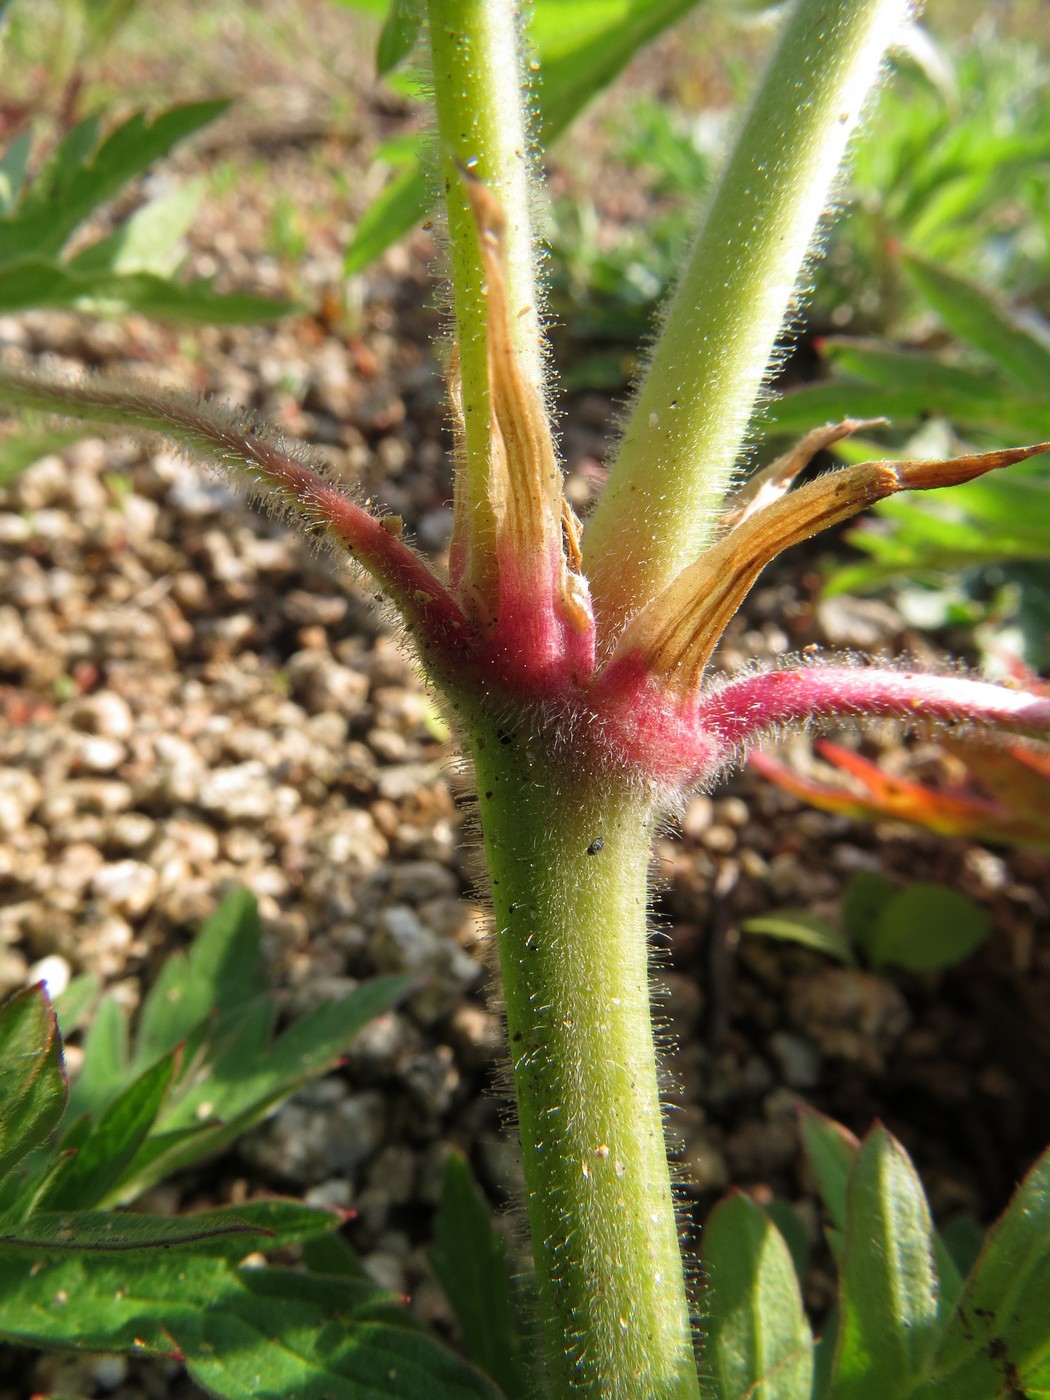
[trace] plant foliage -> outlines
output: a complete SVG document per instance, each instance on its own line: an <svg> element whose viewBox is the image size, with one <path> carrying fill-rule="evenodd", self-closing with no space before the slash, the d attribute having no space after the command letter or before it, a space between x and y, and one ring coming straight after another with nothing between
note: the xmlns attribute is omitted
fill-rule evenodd
<svg viewBox="0 0 1050 1400"><path fill-rule="evenodd" d="M224 1397L389 1397L394 1400L497 1400L497 1389L414 1326L401 1301L372 1283L337 1236L339 1215L276 1199L178 1217L156 1217L119 1208L171 1173L213 1155L303 1083L330 1069L362 1026L398 1001L411 984L407 977L380 977L272 1035L277 1010L262 975L256 902L242 890L226 899L185 954L172 956L147 998L133 1031L115 999L102 1001L84 1042L81 1074L68 1090L57 1018L40 986L29 988L0 1009L0 1337L20 1344L176 1357L205 1390ZM59 1015L74 1027L97 990L84 978L60 998ZM261 1255L296 1248L304 1260L298 1267L260 1263ZM455 1231L463 1207L456 1198L446 1207L447 1228ZM474 1200L472 1228L481 1229Z"/></svg>

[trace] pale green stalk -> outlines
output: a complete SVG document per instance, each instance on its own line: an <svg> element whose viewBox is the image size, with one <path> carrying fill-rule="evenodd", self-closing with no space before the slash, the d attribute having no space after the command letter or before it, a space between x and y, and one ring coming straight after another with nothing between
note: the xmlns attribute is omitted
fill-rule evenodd
<svg viewBox="0 0 1050 1400"><path fill-rule="evenodd" d="M608 785L546 761L547 744L537 729L501 732L472 705L471 736L503 977L530 1217L553 1395L561 1400L572 1392L607 1400L698 1400L687 1301L666 1154L648 995L646 885L649 838L647 797L610 792ZM475 222L462 187L463 168L497 193L507 225L503 246L509 304L520 369L541 390L542 355L532 278L534 252L529 231L527 174L513 6L506 0L430 0L430 19L439 131L449 199L449 230L466 442L456 481L458 514L466 492L471 514L468 549L484 570L490 413L486 364L487 308Z"/></svg>
<svg viewBox="0 0 1050 1400"><path fill-rule="evenodd" d="M573 773L571 765L548 758L539 734L478 729L473 744L486 857L490 870L530 1223L546 1337L552 1395L559 1400L578 1394L598 1400L698 1400L699 1393L665 1144L649 999L646 880L650 838L650 803L645 796Z"/></svg>
<svg viewBox="0 0 1050 1400"><path fill-rule="evenodd" d="M543 359L534 271L536 256L531 226L529 180L530 150L521 95L518 18L513 0L429 0L429 19L441 176L446 197L454 312L464 430L465 479L457 487L465 513L465 545L472 559L490 562L493 525L489 500L490 409L486 355L485 282L478 253L475 219L462 182L473 177L488 186L497 197L507 222L502 241L506 284L519 365L538 390L542 390Z"/></svg>
<svg viewBox="0 0 1050 1400"><path fill-rule="evenodd" d="M588 728L574 748L555 709L496 681L460 705L474 760L503 980L533 1245L554 1400L699 1400L687 1298L666 1152L649 1000L647 882L652 794L609 772ZM722 496L785 310L848 136L906 0L802 0L754 108L671 308L589 548L605 626L642 606L700 551ZM457 545L464 553L466 581L484 590L495 558L488 475L492 416L486 358L487 302L474 215L464 193L464 174L482 180L496 195L507 223L502 246L519 369L538 386L543 363L533 285L527 172L512 0L429 0L438 129L447 192L465 443L456 481ZM507 452L529 449L532 433L504 436ZM504 405L508 423L528 420L519 403Z"/></svg>
<svg viewBox="0 0 1050 1400"><path fill-rule="evenodd" d="M717 513L726 495L784 318L791 311L797 283L861 109L878 76L886 50L913 7L909 0L801 0L791 15L680 278L628 424L619 455L584 539L584 561L600 625L614 628L659 593L709 543Z"/></svg>

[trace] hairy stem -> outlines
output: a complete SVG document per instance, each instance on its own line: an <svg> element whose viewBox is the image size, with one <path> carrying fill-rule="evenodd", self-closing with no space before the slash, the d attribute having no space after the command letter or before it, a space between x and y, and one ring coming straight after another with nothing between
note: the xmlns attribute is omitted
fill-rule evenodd
<svg viewBox="0 0 1050 1400"><path fill-rule="evenodd" d="M917 724L925 722L973 726L978 731L999 730L1034 737L1045 737L1050 731L1050 697L964 677L890 671L873 667L821 665L808 668L772 671L728 681L714 689L695 706L694 722L698 730L716 740L727 757L767 734L783 728L822 719L886 716Z"/></svg>
<svg viewBox="0 0 1050 1400"><path fill-rule="evenodd" d="M549 761L541 741L520 732L481 729L473 743L485 846L492 882L532 1238L547 1339L552 1394L559 1400L576 1394L618 1400L699 1400L686 1295L666 1153L650 1012L646 922L649 809L646 798L573 775L570 765Z"/></svg>
<svg viewBox="0 0 1050 1400"><path fill-rule="evenodd" d="M520 74L518 18L513 0L429 0L430 35L441 171L446 200L463 431L462 460L456 484L458 545L464 554L467 583L490 592L494 528L489 493L491 407L487 357L488 302L475 213L464 183L466 176L488 187L502 213L501 247L504 281L515 355L521 372L537 391L542 391L542 346L534 275L535 253L530 217L529 156Z"/></svg>
<svg viewBox="0 0 1050 1400"><path fill-rule="evenodd" d="M183 394L153 390L129 380L90 376L71 381L49 379L29 371L0 363L0 404L17 410L51 413L165 439L210 464L230 468L235 481L271 511L283 511L304 536L318 542L326 540L372 575L398 609L425 662L438 677L458 662L468 638L468 624L447 589L424 560L399 537L400 521L375 517L307 461L301 447L268 428L253 425L243 410Z"/></svg>
<svg viewBox="0 0 1050 1400"><path fill-rule="evenodd" d="M906 0L799 0L751 109L677 287L608 484L585 537L584 560L600 625L613 630L666 586L708 544L781 328L850 136L891 41L913 6Z"/></svg>

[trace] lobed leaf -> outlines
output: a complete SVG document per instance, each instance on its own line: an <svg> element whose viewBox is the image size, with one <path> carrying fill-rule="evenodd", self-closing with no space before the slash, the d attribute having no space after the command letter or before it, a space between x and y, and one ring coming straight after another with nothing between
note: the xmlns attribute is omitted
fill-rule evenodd
<svg viewBox="0 0 1050 1400"><path fill-rule="evenodd" d="M234 1251L239 1260L254 1248L275 1247L273 1230L259 1227L237 1213L225 1211L204 1212L195 1216L163 1217L86 1210L63 1212L39 1212L0 1235L0 1247L6 1254L23 1249L38 1257L42 1250L50 1254L114 1254L189 1245L198 1246L208 1241L237 1238ZM331 1217L324 1228L331 1228Z"/></svg>
<svg viewBox="0 0 1050 1400"><path fill-rule="evenodd" d="M49 1211L88 1209L102 1201L123 1176L153 1126L176 1069L176 1054L174 1050L133 1081L110 1105L77 1145L76 1153L67 1159L62 1168L51 1181L38 1208Z"/></svg>
<svg viewBox="0 0 1050 1400"><path fill-rule="evenodd" d="M228 1014L257 999L265 989L260 950L261 936L257 902L248 890L240 888L228 894L200 930L187 953L177 952L168 958L144 1002L135 1037L134 1060L142 1065L173 1049L210 1015Z"/></svg>
<svg viewBox="0 0 1050 1400"><path fill-rule="evenodd" d="M192 1245L84 1254L38 1246L35 1252L0 1242L0 1336L20 1344L161 1355L183 1359L192 1378L217 1395L245 1400L384 1400L500 1400L497 1389L431 1338L387 1321L391 1298L371 1283L267 1267L237 1267L223 1250L241 1251L249 1236L231 1236L217 1253Z"/></svg>
<svg viewBox="0 0 1050 1400"><path fill-rule="evenodd" d="M810 1400L813 1372L813 1339L801 1302L797 1276L788 1247L768 1215L744 1194L736 1193L717 1206L706 1224L702 1247L706 1285L704 1297L707 1317L706 1358L718 1400Z"/></svg>
<svg viewBox="0 0 1050 1400"><path fill-rule="evenodd" d="M81 1067L69 1096L66 1121L72 1122L84 1114L100 1114L126 1085L128 1073L128 1014L115 995L109 994L102 999L84 1038Z"/></svg>
<svg viewBox="0 0 1050 1400"><path fill-rule="evenodd" d="M178 185L135 211L111 234L94 242L63 263L67 270L81 274L149 272L161 276L170 276L176 269L180 260L182 239L192 225L206 188L206 181L200 177Z"/></svg>
<svg viewBox="0 0 1050 1400"><path fill-rule="evenodd" d="M1050 425L1047 403L1032 395L1025 396L1012 389L997 387L994 378L987 379L983 393L969 395L962 386L952 390L945 384L935 387L930 376L920 372L910 384L883 385L877 380L845 375L792 389L765 407L758 425L767 436L797 436L823 422L851 416L872 417L881 414L897 425L919 422L931 416L945 417L981 445L1006 438L1045 439Z"/></svg>
<svg viewBox="0 0 1050 1400"><path fill-rule="evenodd" d="M14 211L0 221L0 266L30 258L45 259L56 256L82 222L181 140L220 116L230 104L224 99L176 105L150 117L140 109L99 143L98 123L93 117L74 128L20 199Z"/></svg>
<svg viewBox="0 0 1050 1400"><path fill-rule="evenodd" d="M186 323L229 324L263 321L287 314L295 308L289 303L244 293L218 293L204 279L181 284L149 271L124 272L64 265L42 257L28 256L0 264L0 312L6 313L39 308L93 309L114 312L134 311L160 319Z"/></svg>
<svg viewBox="0 0 1050 1400"><path fill-rule="evenodd" d="M215 1045L204 1041L196 1058L187 1046L185 1064L194 1066L192 1075L176 1084L167 1106L157 1119L154 1133L142 1144L119 1185L106 1199L115 1202L131 1199L171 1173L221 1150L262 1119L271 1107L316 1076L334 1067L354 1037L367 1023L396 1004L413 984L407 975L371 978L339 1002L326 1003L288 1028L271 1047L267 1043L274 1010L266 999L220 1022Z"/></svg>

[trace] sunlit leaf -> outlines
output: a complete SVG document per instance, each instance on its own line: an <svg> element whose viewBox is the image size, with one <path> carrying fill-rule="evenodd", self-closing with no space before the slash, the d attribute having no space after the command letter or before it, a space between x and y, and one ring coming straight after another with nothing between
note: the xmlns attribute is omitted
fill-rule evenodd
<svg viewBox="0 0 1050 1400"><path fill-rule="evenodd" d="M703 1235L703 1261L706 1284L704 1299L706 1324L705 1362L719 1400L737 1400L746 1395L758 1400L808 1400L812 1387L813 1337L802 1306L797 1276L787 1245L768 1215L746 1196L738 1192L714 1208Z"/></svg>
<svg viewBox="0 0 1050 1400"><path fill-rule="evenodd" d="M810 950L822 953L848 965L855 965L855 959L848 945L837 931L823 919L802 911L783 911L776 914L759 916L746 920L743 925L744 931L796 944Z"/></svg>
<svg viewBox="0 0 1050 1400"><path fill-rule="evenodd" d="M990 1229L982 1251L963 1288L955 1310L931 1363L929 1383L915 1392L915 1400L980 1400L990 1397L1040 1396L1050 1384L1050 1312L1043 1301L1050 1295L1050 1156L1048 1152L1038 1161L1021 1184L1000 1220Z"/></svg>
<svg viewBox="0 0 1050 1400"><path fill-rule="evenodd" d="M491 1224L489 1211L473 1181L465 1159L453 1152L446 1162L430 1260L452 1306L471 1359L498 1383L508 1400L525 1400L534 1393L534 1380L526 1366L521 1337L516 1326L504 1236Z"/></svg>
<svg viewBox="0 0 1050 1400"><path fill-rule="evenodd" d="M898 1143L882 1128L875 1128L864 1141L849 1178L841 1282L841 1323L836 1357L834 1395L842 1400L885 1400L889 1396L907 1396L924 1371L934 1343L938 1311L931 1221L925 1197L911 1162Z"/></svg>
<svg viewBox="0 0 1050 1400"><path fill-rule="evenodd" d="M41 986L36 986L18 994L0 1008L0 1178L49 1136L57 1126L65 1105L66 1089L61 1043L54 1014Z"/></svg>

